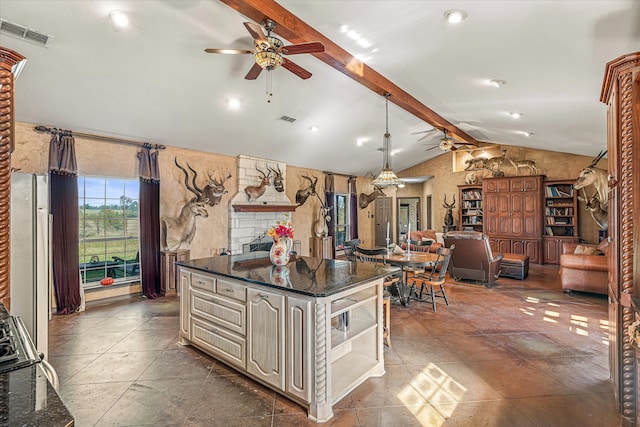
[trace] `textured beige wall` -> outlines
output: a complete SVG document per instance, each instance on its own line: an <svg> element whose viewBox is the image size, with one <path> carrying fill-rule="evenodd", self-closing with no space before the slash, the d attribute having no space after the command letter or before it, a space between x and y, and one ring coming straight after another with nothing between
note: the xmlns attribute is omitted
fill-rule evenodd
<svg viewBox="0 0 640 427"><path fill-rule="evenodd" d="M187 162L199 172L198 184L203 185L205 174L230 170L233 176L225 183L228 192L217 206L207 207L209 218L197 218L197 232L191 245L191 258L209 257L228 245L228 224L229 200L237 192L236 157L169 147L159 155L161 175L161 216L176 216L192 195L184 186L184 174L174 165L174 156L182 164ZM385 189L386 196L392 197L393 213L393 224L396 224L397 197L421 197L422 223L426 227L426 195L433 195L433 228L440 230L444 222L443 195L458 194L457 185L464 184L465 172L453 172L452 153L445 154L400 172L400 177L421 176L434 176L423 184L408 185L403 189ZM86 175L133 178L137 178L137 147L76 138L76 147L79 173ZM16 148L12 156L12 166L28 173L46 173L50 135L33 131L34 124L16 123ZM529 159L535 161L540 173L546 175L548 179L575 179L580 169L592 161L589 157L515 147L507 147L507 155L515 159ZM291 214L296 239L301 241L303 254L309 254L309 239L312 234L312 224L318 213L319 201L313 197ZM308 185L301 175L318 176L317 190L322 194L324 181L324 172L287 165L286 194L294 204L296 190ZM365 246L374 246L375 201L363 210L358 207L359 237ZM597 227L581 203L580 236L590 242L597 242ZM369 193L373 191L368 177L358 177L357 193ZM334 179L336 192L347 193L347 176L335 175ZM514 175L513 167L502 167L507 176ZM457 219L459 200L453 217ZM396 240L396 227L392 227L394 240ZM604 159L598 166L607 168Z"/></svg>
<svg viewBox="0 0 640 427"><path fill-rule="evenodd" d="M176 157L181 165L188 163L198 172L197 184L202 187L206 174L231 172L232 176L225 184L228 191L219 204L213 207L207 206L208 218L197 217L196 222L196 234L190 246L191 258L207 257L218 253L220 249L228 247L229 237L228 223L229 215L229 201L239 191L237 181L237 159L234 157L179 148L169 147L159 153L159 164L161 176L160 216L177 216L182 208L194 195L184 187L184 173L173 164ZM137 178L137 147L98 141L76 137L76 151L79 173L85 175L130 178ZM12 166L23 172L32 173L47 173L50 134L35 132L33 124L17 122L16 127L16 147L12 157ZM309 239L312 235L312 223L317 217L320 204L318 198L309 198L306 203L290 215L294 230L294 239L301 241L303 256L310 253ZM287 196L294 204L296 192L309 184L301 175L318 176L317 190L324 201L324 172L287 165L285 188ZM373 228L366 216L366 210L359 210L359 231L364 241L371 242ZM336 192L346 193L348 189L347 176L335 175L334 180ZM358 178L358 191L369 182L368 178Z"/></svg>
<svg viewBox="0 0 640 427"><path fill-rule="evenodd" d="M433 176L433 178L425 182L423 197L431 194L433 199L433 228L440 231L444 223L445 210L442 206L445 193L449 202L452 194L456 194L456 208L453 213L457 225L459 204L457 185L463 185L467 171L453 172L454 161L452 151L397 173L400 177L423 176ZM518 147L508 146L503 146L507 151L506 156L518 160L526 159L534 161L538 169L538 173L546 176L546 180L577 179L580 170L592 161L592 157ZM580 237L591 243L598 243L598 227L584 207L584 203L579 204ZM505 162L502 169L506 176L515 176L515 171L509 162ZM477 172L479 178L490 175L489 171ZM597 167L607 168L606 158L599 163ZM519 174L524 175L529 173L526 169L521 169ZM426 208L423 202L423 214Z"/></svg>

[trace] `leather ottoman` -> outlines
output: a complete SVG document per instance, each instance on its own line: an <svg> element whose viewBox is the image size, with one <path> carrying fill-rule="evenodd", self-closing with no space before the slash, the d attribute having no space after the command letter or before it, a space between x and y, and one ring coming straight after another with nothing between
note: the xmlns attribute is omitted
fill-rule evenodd
<svg viewBox="0 0 640 427"><path fill-rule="evenodd" d="M501 263L501 271L499 275L501 277L507 277L522 280L528 276L529 264L529 256L527 255L509 253L505 253Z"/></svg>

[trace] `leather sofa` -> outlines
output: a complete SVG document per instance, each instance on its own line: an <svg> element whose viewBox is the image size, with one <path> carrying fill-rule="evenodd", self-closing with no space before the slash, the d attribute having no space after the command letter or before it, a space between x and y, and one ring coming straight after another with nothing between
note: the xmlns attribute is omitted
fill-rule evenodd
<svg viewBox="0 0 640 427"><path fill-rule="evenodd" d="M443 246L443 242L438 237L438 233L434 230L425 230L421 231L414 231L409 233L409 239L413 241L417 241L422 242L429 240L433 242L430 246L428 245L421 245L411 244L410 249L412 251L420 252L424 252L428 251L432 253L436 253L438 248ZM407 250L407 243L403 242L401 246L403 250Z"/></svg>
<svg viewBox="0 0 640 427"><path fill-rule="evenodd" d="M563 243L562 250L560 257L560 267L559 271L562 288L565 292L577 291L594 293L607 295L608 291L608 266L609 262L608 249L608 242L605 240L598 245L570 243ZM581 246L583 250L577 252L584 252L584 248L589 252L595 251L595 253L575 253L578 246Z"/></svg>
<svg viewBox="0 0 640 427"><path fill-rule="evenodd" d="M480 232L453 231L445 234L444 239L445 247L450 247L455 243L455 249L452 254L449 270L450 274L455 280L466 279L480 281L486 284L493 284L500 274L500 270L503 254L493 254L490 247L488 237Z"/></svg>

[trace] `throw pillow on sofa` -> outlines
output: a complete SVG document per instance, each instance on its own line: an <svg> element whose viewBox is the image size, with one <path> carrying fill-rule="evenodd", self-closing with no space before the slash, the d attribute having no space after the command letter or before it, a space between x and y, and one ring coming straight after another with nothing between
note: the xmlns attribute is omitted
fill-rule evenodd
<svg viewBox="0 0 640 427"><path fill-rule="evenodd" d="M587 255L593 255L597 250L597 248L595 247L586 246L582 245L577 245L574 251L574 254Z"/></svg>

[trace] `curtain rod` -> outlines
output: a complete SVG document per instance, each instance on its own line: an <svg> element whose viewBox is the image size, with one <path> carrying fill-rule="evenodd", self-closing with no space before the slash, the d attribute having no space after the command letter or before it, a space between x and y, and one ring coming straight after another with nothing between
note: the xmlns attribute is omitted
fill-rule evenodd
<svg viewBox="0 0 640 427"><path fill-rule="evenodd" d="M333 172L327 171L322 171L322 173L330 175L334 175L348 177L348 178L355 177L357 178L357 176L352 174L345 174Z"/></svg>
<svg viewBox="0 0 640 427"><path fill-rule="evenodd" d="M120 144L138 146L142 147L146 145L151 146L149 147L162 150L166 149L166 146L158 144L154 144L124 139L101 135L65 130L56 128L52 128L40 125L36 125L34 129L41 132L55 133L67 131L71 133L76 136L102 141L112 142Z"/></svg>

